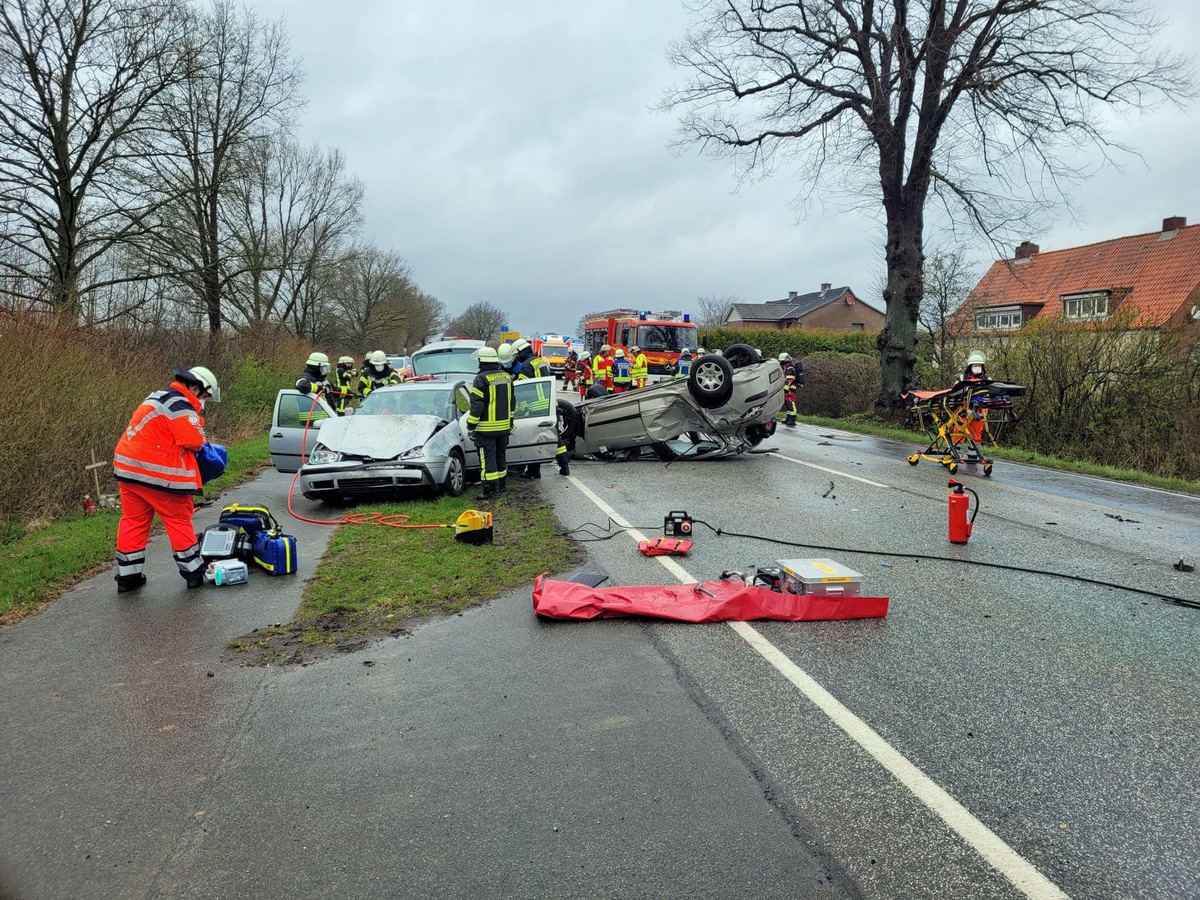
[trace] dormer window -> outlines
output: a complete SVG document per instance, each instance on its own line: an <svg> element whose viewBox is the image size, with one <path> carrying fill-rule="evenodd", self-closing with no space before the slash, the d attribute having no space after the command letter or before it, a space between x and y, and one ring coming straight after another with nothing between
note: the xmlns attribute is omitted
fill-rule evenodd
<svg viewBox="0 0 1200 900"><path fill-rule="evenodd" d="M1021 327L1023 319L1021 306L1006 306L980 309L975 312L975 323L977 331L994 331L1015 330Z"/></svg>
<svg viewBox="0 0 1200 900"><path fill-rule="evenodd" d="M1110 292L1106 291L1091 292L1065 295L1061 297L1064 318L1069 321L1094 321L1107 319L1110 311Z"/></svg>

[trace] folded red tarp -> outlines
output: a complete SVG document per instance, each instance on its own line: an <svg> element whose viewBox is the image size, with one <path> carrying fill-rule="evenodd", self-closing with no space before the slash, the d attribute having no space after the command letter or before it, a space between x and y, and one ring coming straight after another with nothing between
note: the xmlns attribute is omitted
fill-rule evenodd
<svg viewBox="0 0 1200 900"><path fill-rule="evenodd" d="M636 615L689 622L746 621L760 619L791 621L838 620L886 616L889 602L887 597L803 595L780 593L762 587L745 585L738 581L724 580L674 586L618 586L599 588L573 582L551 580L542 575L536 579L533 595L534 611L539 616L560 619L587 619Z"/></svg>

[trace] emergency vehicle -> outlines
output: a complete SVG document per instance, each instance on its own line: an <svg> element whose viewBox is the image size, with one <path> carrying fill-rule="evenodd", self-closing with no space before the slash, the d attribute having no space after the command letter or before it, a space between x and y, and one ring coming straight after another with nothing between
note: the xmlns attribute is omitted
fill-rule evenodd
<svg viewBox="0 0 1200 900"><path fill-rule="evenodd" d="M555 334L538 334L529 341L534 354L545 360L549 365L552 372L557 376L561 377L564 372L566 357L571 347L572 338Z"/></svg>
<svg viewBox="0 0 1200 900"><path fill-rule="evenodd" d="M584 322L584 346L589 358L595 357L603 344L609 344L614 352L620 347L632 359L631 348L636 345L646 355L649 375L654 376L667 376L684 348L695 350L698 344L698 329L689 314L672 311L655 313L644 310L620 308L590 314Z"/></svg>

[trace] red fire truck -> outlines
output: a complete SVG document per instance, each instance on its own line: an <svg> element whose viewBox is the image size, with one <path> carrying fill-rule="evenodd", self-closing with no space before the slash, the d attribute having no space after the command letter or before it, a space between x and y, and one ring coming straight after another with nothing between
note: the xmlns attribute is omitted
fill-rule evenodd
<svg viewBox="0 0 1200 900"><path fill-rule="evenodd" d="M654 312L621 308L593 313L585 318L584 345L588 358L594 358L602 345L607 343L615 350L621 347L632 360L631 347L637 345L647 358L648 370L651 376L668 376L683 347L695 351L698 343L698 329L689 314L674 311Z"/></svg>

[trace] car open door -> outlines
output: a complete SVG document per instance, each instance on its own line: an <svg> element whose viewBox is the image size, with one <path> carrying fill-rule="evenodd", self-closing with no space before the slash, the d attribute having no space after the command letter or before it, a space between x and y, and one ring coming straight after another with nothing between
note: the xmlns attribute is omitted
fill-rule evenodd
<svg viewBox="0 0 1200 900"><path fill-rule="evenodd" d="M335 411L324 400L313 395L305 395L294 389L285 389L278 392L269 436L269 448L274 466L278 471L288 473L298 471L302 463L301 452L303 446L305 463L316 443L321 423L336 416Z"/></svg>
<svg viewBox="0 0 1200 900"><path fill-rule="evenodd" d="M530 378L514 381L515 405L514 428L508 444L507 461L509 466L554 461L558 443L555 377Z"/></svg>

